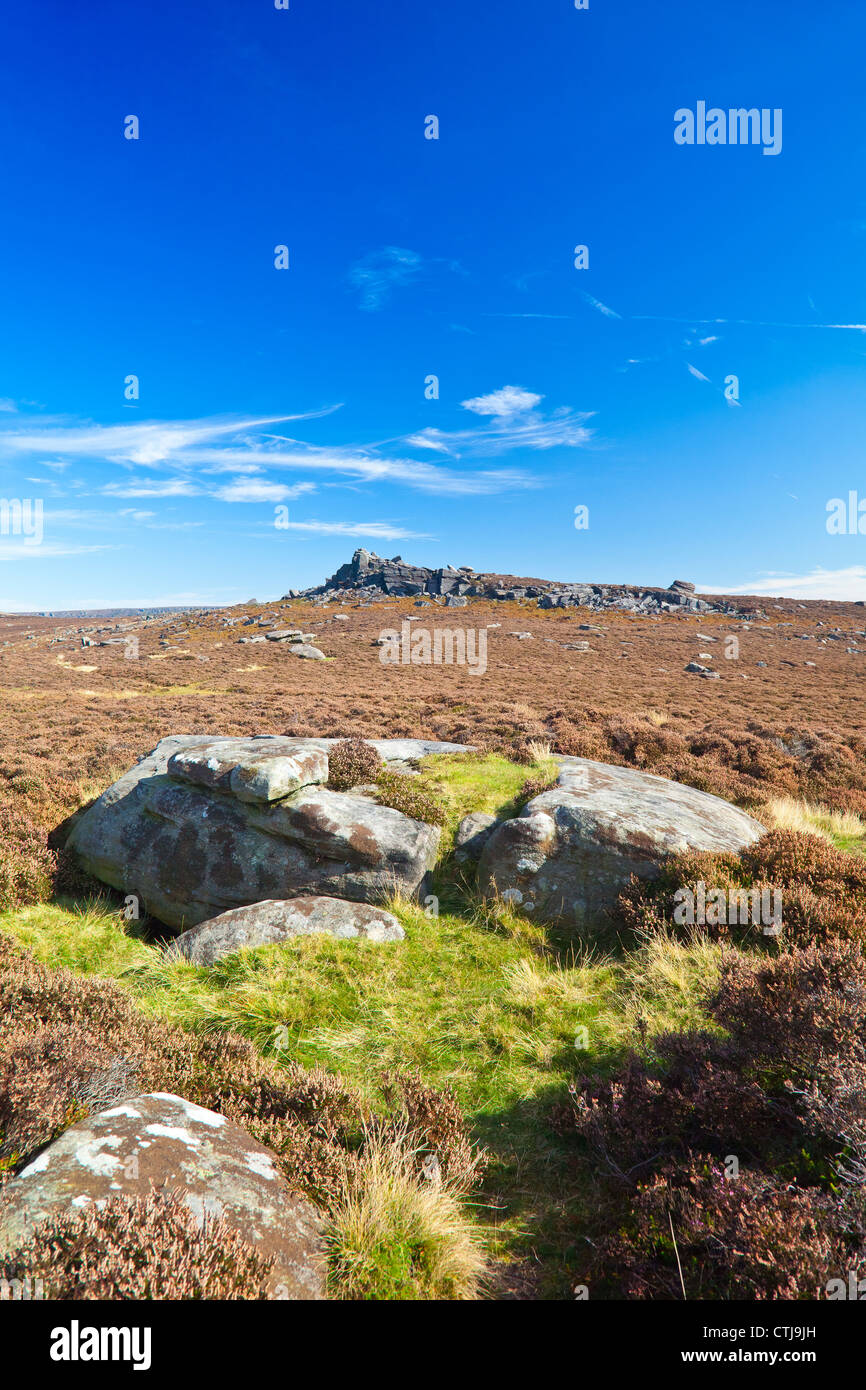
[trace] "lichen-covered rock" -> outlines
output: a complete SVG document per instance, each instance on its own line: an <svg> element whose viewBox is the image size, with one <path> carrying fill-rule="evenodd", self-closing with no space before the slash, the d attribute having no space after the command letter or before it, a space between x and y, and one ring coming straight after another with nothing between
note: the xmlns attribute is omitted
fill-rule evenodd
<svg viewBox="0 0 866 1390"><path fill-rule="evenodd" d="M225 1117L171 1094L155 1093L129 1099L70 1127L6 1184L0 1196L0 1257L7 1256L32 1237L49 1218L74 1214L91 1202L103 1204L113 1196L145 1196L155 1188L174 1192L203 1224L207 1217L222 1219L262 1256L275 1259L268 1283L270 1297L314 1301L324 1297L324 1264L317 1211L307 1199L291 1191L276 1165L273 1154Z"/></svg>
<svg viewBox="0 0 866 1390"><path fill-rule="evenodd" d="M517 818L503 822L484 846L479 867L479 884L484 895L498 894L541 920L564 920L579 926L601 921L612 909L631 875L655 878L665 857L685 850L738 851L766 832L755 819L724 800L657 776L579 758L561 758L558 785L530 800Z"/></svg>
<svg viewBox="0 0 866 1390"><path fill-rule="evenodd" d="M319 648L308 644L295 642L290 644L288 649L292 655L300 658L316 660L326 660L325 654Z"/></svg>
<svg viewBox="0 0 866 1390"><path fill-rule="evenodd" d="M236 951L271 944L279 944L295 937L322 934L344 939L360 938L377 943L403 940L405 934L396 917L382 908L326 896L299 896L285 901L266 901L231 910L186 931L177 938L172 946L193 964L208 966Z"/></svg>
<svg viewBox="0 0 866 1390"><path fill-rule="evenodd" d="M168 775L212 790L226 792L245 802L268 803L282 799L306 786L325 784L328 779L328 757L324 749L299 749L294 739L265 739L219 739L180 749L169 757L166 768Z"/></svg>
<svg viewBox="0 0 866 1390"><path fill-rule="evenodd" d="M156 749L109 788L74 824L68 842L90 874L124 893L137 895L146 911L171 927L187 928L239 906L307 894L321 894L363 902L376 902L395 890L417 896L435 859L440 829L377 803L373 797L327 789L327 752L336 740L269 737L230 740L189 734L163 739ZM412 740L385 740L372 743L385 762L414 761L429 753L467 751L461 745Z"/></svg>

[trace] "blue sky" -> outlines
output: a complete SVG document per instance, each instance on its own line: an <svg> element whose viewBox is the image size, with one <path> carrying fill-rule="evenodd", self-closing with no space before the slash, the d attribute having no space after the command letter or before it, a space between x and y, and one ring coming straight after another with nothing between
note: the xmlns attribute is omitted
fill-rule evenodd
<svg viewBox="0 0 866 1390"><path fill-rule="evenodd" d="M438 0L435 5L292 0L287 12L264 0L49 3L5 15L0 96L0 147L5 195L0 237L0 498L43 501L43 539L0 534L0 608L9 610L155 603L231 603L321 581L360 544L388 556L558 578L665 584L679 576L724 591L866 598L866 536L827 534L827 501L857 491L866 501L866 197L861 97L866 11L851 0L672 5L596 0L579 12L570 0ZM698 105L782 110L782 148L675 144L675 111ZM589 269L574 269L574 246L589 246ZM139 117L139 140L123 138L126 116ZM426 116L439 117L439 140L424 139ZM289 246L289 270L274 268L276 246ZM589 507L589 529L574 528L575 506ZM275 528L275 505L288 506L288 529ZM439 377L439 399L424 399L428 376ZM139 399L124 398L129 376L139 378Z"/></svg>

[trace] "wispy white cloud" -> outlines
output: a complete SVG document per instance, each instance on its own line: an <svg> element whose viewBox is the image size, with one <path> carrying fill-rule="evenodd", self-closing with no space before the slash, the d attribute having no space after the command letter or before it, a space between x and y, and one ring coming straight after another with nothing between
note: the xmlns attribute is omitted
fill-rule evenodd
<svg viewBox="0 0 866 1390"><path fill-rule="evenodd" d="M768 327L776 329L817 329L854 331L866 334L866 324L858 323L815 323L787 322L718 317L714 318L679 318L662 315L649 315L641 314L628 316L636 321L648 321L711 326L720 325L736 325L754 327Z"/></svg>
<svg viewBox="0 0 866 1390"><path fill-rule="evenodd" d="M290 485L279 482L271 482L261 478L251 477L246 478L238 477L228 484L214 491L212 495L217 499L228 502L283 502L316 490L314 483L301 483Z"/></svg>
<svg viewBox="0 0 866 1390"><path fill-rule="evenodd" d="M615 319L621 319L622 315L603 303L599 300L586 292L582 292L584 300L604 316Z"/></svg>
<svg viewBox="0 0 866 1390"><path fill-rule="evenodd" d="M435 538L425 533L419 533L389 523L376 521L368 522L325 522L315 521L291 522L279 528L315 534L351 536L365 536L377 539L393 540L398 539L429 540Z"/></svg>
<svg viewBox="0 0 866 1390"><path fill-rule="evenodd" d="M447 453L448 449L446 445L422 432L406 436L403 442L409 447L427 449Z"/></svg>
<svg viewBox="0 0 866 1390"><path fill-rule="evenodd" d="M102 545L79 545L42 541L39 545L21 541L12 541L0 537L0 561L7 561L51 559L75 556L120 548L116 546Z"/></svg>
<svg viewBox="0 0 866 1390"><path fill-rule="evenodd" d="M866 566L854 565L843 569L831 570L816 567L808 573L799 575L781 572L766 573L757 578L736 586L726 586L699 584L697 588L699 593L788 597L796 599L822 599L830 601L849 602L866 599Z"/></svg>
<svg viewBox="0 0 866 1390"><path fill-rule="evenodd" d="M360 307L369 311L379 310L389 298L394 288L408 284L417 277L422 265L423 259L419 253L403 248L391 246L369 253L356 263L349 272L349 281L361 292Z"/></svg>
<svg viewBox="0 0 866 1390"><path fill-rule="evenodd" d="M694 366L686 362L687 369L691 375L701 381L708 383L710 380L707 376Z"/></svg>
<svg viewBox="0 0 866 1390"><path fill-rule="evenodd" d="M0 460L11 462L36 454L121 467L130 475L124 480L100 481L97 486L103 496L136 500L178 497L212 497L228 502L284 500L315 488L312 480L289 485L279 475L289 470L315 475L329 473L349 482L368 484L385 482L439 496L485 495L537 486L539 480L521 468L455 469L412 455L417 452L484 458L513 451L584 447L591 436L585 422L590 416L567 407L545 412L538 409L543 396L522 386L509 385L463 402L466 412L482 417L475 427L450 431L427 429L370 444L315 445L273 428L290 420L320 418L332 408L298 415L227 420L223 417L175 422L145 422L105 426L42 418L36 423L16 417L6 429L0 424ZM83 486L79 478L65 483L66 490ZM223 485L210 480L222 474L231 475ZM144 469L163 476L141 476Z"/></svg>
<svg viewBox="0 0 866 1390"><path fill-rule="evenodd" d="M59 508L49 505L44 512L44 525L47 532L73 530L121 531L132 526L140 526L152 530L164 529L185 530L202 526L205 522L194 520L179 521L160 517L156 512L132 507L115 509Z"/></svg>
<svg viewBox="0 0 866 1390"><path fill-rule="evenodd" d="M388 481L423 492L446 496L485 494L535 486L535 479L518 469L458 473L407 457L385 457L350 449L329 449L298 445L296 441L285 441L294 444L294 448L251 451L196 451L186 456L186 462L198 464L204 472L236 472L244 463L248 471L257 471L266 466L272 470L295 469L310 472L329 472L370 483ZM418 447L436 447L429 443ZM452 452L446 446L441 452Z"/></svg>
<svg viewBox="0 0 866 1390"><path fill-rule="evenodd" d="M594 412L578 412L564 407L546 415L529 409L509 416L494 416L489 425L475 429L444 431L432 427L420 432L420 440L424 447L436 449L458 457L464 454L481 457L501 454L519 449L546 450L556 447L580 448L589 445L593 432L585 425Z"/></svg>
<svg viewBox="0 0 866 1390"><path fill-rule="evenodd" d="M203 591L177 591L169 593L133 594L115 591L108 594L84 595L73 592L64 594L62 600L41 606L54 611L159 608L227 605L238 601L239 597L246 597L246 591L237 587L227 588L216 588ZM25 605L19 597L0 597L0 611L11 613L33 613L33 604Z"/></svg>
<svg viewBox="0 0 866 1390"><path fill-rule="evenodd" d="M108 483L101 490L104 495L125 498L144 497L151 498L200 495L200 490L192 481L182 478L175 478L163 481L142 481L126 483Z"/></svg>
<svg viewBox="0 0 866 1390"><path fill-rule="evenodd" d="M233 428L244 433L244 444L211 442L215 433L229 433L220 424L214 432L204 420L198 428L138 425L74 429L65 424L42 425L38 431L8 433L0 430L0 458L5 445L21 454L53 449L124 467L172 468L174 476L164 480L133 476L126 482L107 482L101 489L103 495L130 498L149 498L204 495L212 491L204 481L205 474L260 475L265 470L298 470L335 473L366 482L390 481L420 491L445 495L483 494L532 485L532 480L518 470L481 473L455 473L406 456L384 456L372 448L316 446L277 434L255 435L248 420ZM411 436L414 448L436 449L436 444L425 440L423 434Z"/></svg>
<svg viewBox="0 0 866 1390"><path fill-rule="evenodd" d="M485 317L512 318L517 319L536 319L559 320L570 320L574 318L574 315L555 314L535 312L491 312L481 315ZM592 301L597 304L599 301Z"/></svg>
<svg viewBox="0 0 866 1390"><path fill-rule="evenodd" d="M439 257L426 258L416 251L396 246L387 246L368 253L352 266L348 275L349 283L360 292L360 307L367 311L378 311L389 301L394 290L403 287L424 277L428 278L436 270L444 270L451 273L466 274L458 261Z"/></svg>
<svg viewBox="0 0 866 1390"><path fill-rule="evenodd" d="M489 394L462 401L462 408L480 415L494 417L498 419L506 419L533 409L542 401L543 397L520 386L507 385Z"/></svg>
<svg viewBox="0 0 866 1390"><path fill-rule="evenodd" d="M0 431L0 456L25 455L47 451L66 456L84 458L100 458L125 465L155 465L167 463L192 446L205 444L226 436L236 436L259 430L264 426L292 421L319 418L340 407L333 406L307 413L231 420L214 417L198 421L137 423L112 426L88 425L70 425L64 422L45 421L37 428L13 427Z"/></svg>

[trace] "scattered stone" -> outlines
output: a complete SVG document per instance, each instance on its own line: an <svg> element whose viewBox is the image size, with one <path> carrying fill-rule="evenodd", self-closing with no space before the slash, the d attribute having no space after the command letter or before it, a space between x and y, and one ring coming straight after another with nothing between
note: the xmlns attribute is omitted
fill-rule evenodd
<svg viewBox="0 0 866 1390"><path fill-rule="evenodd" d="M268 900L228 911L182 933L173 944L175 950L196 965L209 966L226 956L240 950L281 943L302 936L325 934L342 939L359 938L378 943L403 940L405 934L396 917L382 908L327 896L302 895L288 900Z"/></svg>
<svg viewBox="0 0 866 1390"><path fill-rule="evenodd" d="M302 658L317 660L323 660L327 659L322 651L316 647L302 643L292 643L288 649L292 655Z"/></svg>

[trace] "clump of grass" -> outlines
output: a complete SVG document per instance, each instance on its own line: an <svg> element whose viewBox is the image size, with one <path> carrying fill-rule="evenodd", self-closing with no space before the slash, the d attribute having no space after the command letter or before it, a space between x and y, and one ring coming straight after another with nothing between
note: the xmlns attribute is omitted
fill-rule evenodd
<svg viewBox="0 0 866 1390"><path fill-rule="evenodd" d="M790 797L775 797L763 803L756 812L757 817L770 828L795 831L815 835L843 848L866 846L866 824L860 816L850 811L834 811L826 807Z"/></svg>
<svg viewBox="0 0 866 1390"><path fill-rule="evenodd" d="M533 762L541 765L551 764L552 768L556 766L551 743L536 739L530 739L526 746L527 752L530 758Z"/></svg>
<svg viewBox="0 0 866 1390"><path fill-rule="evenodd" d="M331 1210L324 1234L329 1257L329 1290L334 1298L359 1300L466 1300L478 1298L485 1274L486 1264L483 1233L460 1202L460 1189L437 1169L418 1172L419 1146L408 1129L387 1134L375 1133L367 1135L364 1164L349 1176L346 1194Z"/></svg>

